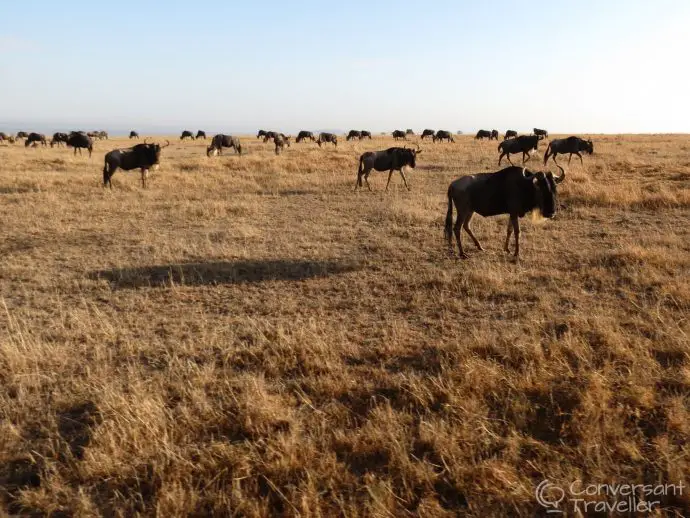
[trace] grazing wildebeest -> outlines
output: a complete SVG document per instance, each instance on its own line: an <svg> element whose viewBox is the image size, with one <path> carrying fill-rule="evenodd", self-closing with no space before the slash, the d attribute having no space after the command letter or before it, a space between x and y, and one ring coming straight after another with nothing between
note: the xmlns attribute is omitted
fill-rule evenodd
<svg viewBox="0 0 690 518"><path fill-rule="evenodd" d="M241 144L239 138L223 134L217 134L212 139L211 145L207 146L207 156L218 154L222 155L222 148L233 148L240 156L242 152Z"/></svg>
<svg viewBox="0 0 690 518"><path fill-rule="evenodd" d="M99 137L99 132L97 131L91 131L86 133L87 136L93 139L98 139Z"/></svg>
<svg viewBox="0 0 690 518"><path fill-rule="evenodd" d="M205 139L207 138L205 132L199 129L196 135L196 139L201 139L199 138Z"/></svg>
<svg viewBox="0 0 690 518"><path fill-rule="evenodd" d="M53 136L50 143L50 148L54 147L54 145L58 145L58 148L62 143L63 145L67 142L68 136L68 134L60 132L56 132Z"/></svg>
<svg viewBox="0 0 690 518"><path fill-rule="evenodd" d="M361 132L357 130L350 130L346 137L346 140L349 141L356 138L360 140L361 140Z"/></svg>
<svg viewBox="0 0 690 518"><path fill-rule="evenodd" d="M102 139L108 140L109 138L109 136L107 132L102 130L97 132L99 140L104 140Z"/></svg>
<svg viewBox="0 0 690 518"><path fill-rule="evenodd" d="M423 151L418 148L417 150L398 147L393 147L386 150L365 152L361 155L359 163L358 174L355 189L362 186L362 178L371 192L371 188L368 181L368 177L372 169L378 171L389 171L388 180L386 186L387 191L393 173L396 169L399 171L403 179L405 186L409 190L403 170L405 166L416 168L416 156Z"/></svg>
<svg viewBox="0 0 690 518"><path fill-rule="evenodd" d="M479 140L486 138L491 139L491 132L487 130L479 130L476 135L475 138L476 139L481 139Z"/></svg>
<svg viewBox="0 0 690 518"><path fill-rule="evenodd" d="M466 258L461 241L461 227L465 229L479 250L484 250L470 228L470 221L475 212L485 217L506 214L510 215L504 249L508 253L511 233L515 232L515 258L519 258L519 218L537 208L545 218L552 218L557 210L557 185L565 179L565 171L559 166L562 175L555 178L551 172L532 172L516 166L512 166L494 173L480 173L459 178L451 183L448 190L448 208L445 226L445 235L452 254L452 234L454 233L461 258ZM453 205L458 215L455 225L453 225Z"/></svg>
<svg viewBox="0 0 690 518"><path fill-rule="evenodd" d="M27 147L31 144L34 143L38 143L40 142L43 146L47 146L47 141L45 135L33 132L27 136L27 137L25 141L25 147Z"/></svg>
<svg viewBox="0 0 690 518"><path fill-rule="evenodd" d="M105 162L103 172L104 187L109 185L112 190L112 185L111 178L118 168L122 169L126 171L139 168L141 173L142 187L146 187L148 172L151 167L159 166L161 149L170 145L169 141L166 141L166 146L161 146L158 144L138 144L130 148L113 150L105 155Z"/></svg>
<svg viewBox="0 0 690 518"><path fill-rule="evenodd" d="M12 144L15 142L15 138L12 135L4 133L5 132L0 132L0 142L4 142L5 141Z"/></svg>
<svg viewBox="0 0 690 518"><path fill-rule="evenodd" d="M268 142L269 140L273 140L276 136L281 135L281 133L273 131L268 131L264 132L264 143Z"/></svg>
<svg viewBox="0 0 690 518"><path fill-rule="evenodd" d="M581 152L587 153L591 155L593 152L593 144L591 140L585 140L575 136L571 136L564 139L556 139L550 142L547 148L544 158L544 164L546 165L549 157L552 157L553 162L557 164L556 157L559 154L569 154L569 159L568 164L570 164L573 154L576 154L580 159L583 166L583 162Z"/></svg>
<svg viewBox="0 0 690 518"><path fill-rule="evenodd" d="M257 134L257 139L263 138L265 137L267 132L264 130L259 130Z"/></svg>
<svg viewBox="0 0 690 518"><path fill-rule="evenodd" d="M439 141L447 140L448 142L452 142L454 143L455 141L451 133L451 132L444 130L439 130L434 134L433 139L434 142Z"/></svg>
<svg viewBox="0 0 690 518"><path fill-rule="evenodd" d="M194 135L191 131L187 130L184 130L181 135L180 138L180 140L184 140L185 138L189 138L193 140L195 139L194 136Z"/></svg>
<svg viewBox="0 0 690 518"><path fill-rule="evenodd" d="M310 139L313 143L316 139L311 131L301 130L303 131L299 131L298 135L295 141L297 143L301 142L304 140Z"/></svg>
<svg viewBox="0 0 690 518"><path fill-rule="evenodd" d="M541 138L548 138L548 131L546 130L535 128L533 128L533 134L540 137Z"/></svg>
<svg viewBox="0 0 690 518"><path fill-rule="evenodd" d="M129 138L130 139L139 139L139 135L138 132L134 131L130 131Z"/></svg>
<svg viewBox="0 0 690 518"><path fill-rule="evenodd" d="M323 144L331 142L336 148L337 146L337 136L334 134L325 132L320 132L317 142L320 148Z"/></svg>
<svg viewBox="0 0 690 518"><path fill-rule="evenodd" d="M276 156L281 153L285 146L290 147L290 136L286 136L281 133L274 137L275 151Z"/></svg>
<svg viewBox="0 0 690 518"><path fill-rule="evenodd" d="M406 133L401 130L396 130L392 132L392 135L395 141L401 139L406 140Z"/></svg>
<svg viewBox="0 0 690 518"><path fill-rule="evenodd" d="M499 140L499 132L495 129L494 129L491 131L490 140Z"/></svg>
<svg viewBox="0 0 690 518"><path fill-rule="evenodd" d="M513 138L518 136L517 131L513 130L507 130L504 137L504 140L506 140L509 138Z"/></svg>
<svg viewBox="0 0 690 518"><path fill-rule="evenodd" d="M67 136L66 145L74 148L74 155L76 155L78 149L80 156L82 153L81 149L87 149L89 153L89 158L91 157L93 149L93 141L91 137L86 134L82 132L72 132Z"/></svg>
<svg viewBox="0 0 690 518"><path fill-rule="evenodd" d="M424 129L422 133L421 138L423 140L427 137L434 137L436 133L434 130L430 129Z"/></svg>
<svg viewBox="0 0 690 518"><path fill-rule="evenodd" d="M362 130L360 131L361 135L360 140L366 138L367 138L371 140L372 138L371 132L366 130Z"/></svg>
<svg viewBox="0 0 690 518"><path fill-rule="evenodd" d="M28 133L24 131L18 131L16 135L16 139L23 139L28 138Z"/></svg>
<svg viewBox="0 0 690 518"><path fill-rule="evenodd" d="M498 149L501 153L498 164L500 167L503 156L507 156L509 162L513 165L510 159L510 154L523 153L523 164L531 158L530 151L539 149L538 148L539 137L535 135L529 136L521 136L503 141L499 144Z"/></svg>
<svg viewBox="0 0 690 518"><path fill-rule="evenodd" d="M409 129L406 129L405 133L406 135L410 135L414 136L415 134L413 130L408 128Z"/></svg>

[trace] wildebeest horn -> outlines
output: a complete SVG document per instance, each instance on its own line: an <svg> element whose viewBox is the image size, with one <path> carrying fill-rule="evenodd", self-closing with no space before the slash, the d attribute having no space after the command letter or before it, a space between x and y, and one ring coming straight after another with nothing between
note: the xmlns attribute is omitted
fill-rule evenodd
<svg viewBox="0 0 690 518"><path fill-rule="evenodd" d="M148 137L145 137L143 143L146 144L147 142Z"/></svg>
<svg viewBox="0 0 690 518"><path fill-rule="evenodd" d="M526 176L525 171L526 173L526 167L523 167L522 170L522 176L524 177Z"/></svg>
<svg viewBox="0 0 690 518"><path fill-rule="evenodd" d="M557 164L557 166L561 171L561 175L559 176L554 178L554 180L556 184L560 184L565 178L566 174L562 166L561 166Z"/></svg>
<svg viewBox="0 0 690 518"><path fill-rule="evenodd" d="M164 148L169 146L170 144L169 140L166 139L166 143L163 147L162 145L161 148Z"/></svg>

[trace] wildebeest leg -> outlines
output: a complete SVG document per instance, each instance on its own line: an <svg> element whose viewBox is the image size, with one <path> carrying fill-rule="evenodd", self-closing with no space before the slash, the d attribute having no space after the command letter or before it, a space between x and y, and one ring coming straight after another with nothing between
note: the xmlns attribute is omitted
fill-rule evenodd
<svg viewBox="0 0 690 518"><path fill-rule="evenodd" d="M583 161L582 155L578 152L576 153L579 158L580 158L581 164L583 166L584 166Z"/></svg>
<svg viewBox="0 0 690 518"><path fill-rule="evenodd" d="M458 247L459 253L459 257L466 260L468 256L465 253L462 246L461 235L461 229L465 221L471 218L472 212L468 213L467 209L462 210L458 209L458 216L453 228L454 233ZM457 207L457 201L456 204Z"/></svg>
<svg viewBox="0 0 690 518"><path fill-rule="evenodd" d="M74 154L76 157L77 151L77 147L75 147L74 150Z"/></svg>
<svg viewBox="0 0 690 518"><path fill-rule="evenodd" d="M409 191L410 189L406 181L406 178L402 166L399 170L404 182L405 186L408 190Z"/></svg>
<svg viewBox="0 0 690 518"><path fill-rule="evenodd" d="M389 175L386 187L386 191L388 190L389 184L394 170L392 168L389 172Z"/></svg>
<svg viewBox="0 0 690 518"><path fill-rule="evenodd" d="M499 157L498 166L502 165L501 164L502 159L505 155L506 157L505 153L502 153Z"/></svg>
<svg viewBox="0 0 690 518"><path fill-rule="evenodd" d="M571 153L570 152L569 157L568 165L570 165L573 153Z"/></svg>
<svg viewBox="0 0 690 518"><path fill-rule="evenodd" d="M146 188L148 172L148 169L144 168L141 168L141 174L142 188Z"/></svg>
<svg viewBox="0 0 690 518"><path fill-rule="evenodd" d="M507 154L507 158L510 163L510 164L514 166L510 157L510 154Z"/></svg>
<svg viewBox="0 0 690 518"><path fill-rule="evenodd" d="M517 259L519 255L519 236L520 232L519 225L519 220L517 214L513 214L515 215L511 215L510 220L515 236L515 251L514 255Z"/></svg>
<svg viewBox="0 0 690 518"><path fill-rule="evenodd" d="M478 249L482 251L484 250L480 243L473 233L470 227L470 222L472 218L474 212L470 212L468 216L466 218L464 222L463 227L469 235L474 242Z"/></svg>
<svg viewBox="0 0 690 518"><path fill-rule="evenodd" d="M510 252L509 247L509 241L512 234L512 223L511 219L509 219L507 229L507 236L505 242L504 248L505 252L509 253Z"/></svg>
<svg viewBox="0 0 690 518"><path fill-rule="evenodd" d="M523 164L525 163L531 159L531 154L530 156L529 152L523 152ZM527 157L526 159L524 158Z"/></svg>
<svg viewBox="0 0 690 518"><path fill-rule="evenodd" d="M371 191L372 191L371 187L368 181L368 177L370 172L370 170L364 173L364 179L367 186L370 192ZM360 185L361 187L361 182Z"/></svg>

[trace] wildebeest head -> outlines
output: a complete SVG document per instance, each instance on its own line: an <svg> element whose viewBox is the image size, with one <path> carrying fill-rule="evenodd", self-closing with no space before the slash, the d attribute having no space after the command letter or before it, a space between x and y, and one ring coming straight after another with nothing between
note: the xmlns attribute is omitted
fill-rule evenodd
<svg viewBox="0 0 690 518"><path fill-rule="evenodd" d="M539 209L542 216L546 218L553 218L557 210L557 185L561 183L565 178L565 171L559 166L561 170L561 175L556 177L550 172L537 172L525 177L530 177L533 185L535 198L535 208ZM523 175L525 175L525 171L523 168Z"/></svg>
<svg viewBox="0 0 690 518"><path fill-rule="evenodd" d="M593 154L593 143L591 139L589 139L584 143L585 145L584 151L586 151L589 155Z"/></svg>
<svg viewBox="0 0 690 518"><path fill-rule="evenodd" d="M414 168L416 167L416 156L422 152L422 151L418 146L417 149L413 149L405 147L403 151L404 162L411 167Z"/></svg>

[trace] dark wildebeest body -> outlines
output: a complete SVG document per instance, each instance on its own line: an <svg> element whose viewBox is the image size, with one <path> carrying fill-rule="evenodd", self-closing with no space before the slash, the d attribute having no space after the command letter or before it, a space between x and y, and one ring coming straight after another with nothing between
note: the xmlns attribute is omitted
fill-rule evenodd
<svg viewBox="0 0 690 518"><path fill-rule="evenodd" d="M275 139L276 136L280 135L280 133L273 131L267 131L265 132L264 133L264 143L269 142L267 141Z"/></svg>
<svg viewBox="0 0 690 518"><path fill-rule="evenodd" d="M424 129L422 133L421 138L423 140L427 137L432 137L432 139L434 138L436 133L434 130L430 129Z"/></svg>
<svg viewBox="0 0 690 518"><path fill-rule="evenodd" d="M142 187L146 187L148 172L151 167L158 166L160 159L160 154L161 150L171 144L167 141L166 145L161 147L159 144L138 144L130 148L113 150L105 155L105 162L103 172L104 187L109 185L112 190L112 185L111 178L118 168L127 171L135 169L140 169L141 175Z"/></svg>
<svg viewBox="0 0 690 518"><path fill-rule="evenodd" d="M413 130L408 128L408 130L407 128L405 134L408 135L414 136L415 134Z"/></svg>
<svg viewBox="0 0 690 518"><path fill-rule="evenodd" d="M259 130L257 134L257 139L264 138L267 132L264 130Z"/></svg>
<svg viewBox="0 0 690 518"><path fill-rule="evenodd" d="M401 139L406 140L406 133L401 130L396 130L392 132L392 135L395 141Z"/></svg>
<svg viewBox="0 0 690 518"><path fill-rule="evenodd" d="M366 130L361 130L360 133L361 133L360 140L366 138L370 139L371 141L372 137L371 132Z"/></svg>
<svg viewBox="0 0 690 518"><path fill-rule="evenodd" d="M486 138L491 139L491 132L487 130L479 130L476 135L475 138L476 139L481 139L479 140Z"/></svg>
<svg viewBox="0 0 690 518"><path fill-rule="evenodd" d="M546 130L535 128L533 128L533 134L540 137L541 138L548 138L548 131Z"/></svg>
<svg viewBox="0 0 690 518"><path fill-rule="evenodd" d="M499 140L499 133L497 130L494 129L491 131L490 140Z"/></svg>
<svg viewBox="0 0 690 518"><path fill-rule="evenodd" d="M100 140L104 140L102 139L108 140L109 138L109 136L107 132L102 130L97 132L97 138Z"/></svg>
<svg viewBox="0 0 690 518"><path fill-rule="evenodd" d="M199 129L196 135L196 139L207 139L206 134L204 131L200 130Z"/></svg>
<svg viewBox="0 0 690 518"><path fill-rule="evenodd" d="M89 158L91 157L93 149L93 141L91 137L86 134L82 132L71 132L67 138L66 145L74 148L74 155L76 155L78 149L81 156L82 152L81 149L87 149L89 153Z"/></svg>
<svg viewBox="0 0 690 518"><path fill-rule="evenodd" d="M19 131L16 135L16 139L23 139L28 138L28 133L23 131Z"/></svg>
<svg viewBox="0 0 690 518"><path fill-rule="evenodd" d="M386 186L387 191L393 172L399 170L408 191L409 189L403 169L406 166L416 168L416 156L422 151L405 148L393 147L386 150L366 152L361 155L359 163L358 174L355 189L362 186L362 178L371 192L371 188L368 181L368 177L372 169L378 171L389 171L388 180Z"/></svg>
<svg viewBox="0 0 690 518"><path fill-rule="evenodd" d="M27 147L31 144L34 143L38 143L40 142L43 146L47 146L47 141L45 135L32 132L27 137L25 141L25 147Z"/></svg>
<svg viewBox="0 0 690 518"><path fill-rule="evenodd" d="M336 148L337 146L337 137L335 134L323 132L319 134L319 139L318 137L317 143L321 148L322 144L328 143L332 143Z"/></svg>
<svg viewBox="0 0 690 518"><path fill-rule="evenodd" d="M433 139L434 142L439 141L447 140L449 143L452 142L454 143L455 141L450 131L443 130L439 130L434 134Z"/></svg>
<svg viewBox="0 0 690 518"><path fill-rule="evenodd" d="M50 143L51 148L55 145L61 146L59 145L62 144L64 145L67 142L68 136L66 133L58 132L54 133L54 134Z"/></svg>
<svg viewBox="0 0 690 518"><path fill-rule="evenodd" d="M130 139L139 139L139 134L135 131L130 131L129 138Z"/></svg>
<svg viewBox="0 0 690 518"><path fill-rule="evenodd" d="M570 164L573 154L576 154L580 159L583 166L583 162L581 152L587 153L591 155L593 152L593 144L591 140L585 140L575 136L573 136L563 139L556 139L550 142L544 157L544 164L546 165L549 157L552 157L553 162L557 164L556 159L556 155L561 154L569 154L569 159L568 164Z"/></svg>
<svg viewBox="0 0 690 518"><path fill-rule="evenodd" d="M509 138L513 138L518 136L517 131L513 130L507 130L504 137L504 140L506 140Z"/></svg>
<svg viewBox="0 0 690 518"><path fill-rule="evenodd" d="M346 140L349 141L356 138L357 139L361 140L361 132L357 130L350 130L346 137Z"/></svg>
<svg viewBox="0 0 690 518"><path fill-rule="evenodd" d="M184 130L181 135L179 140L183 140L187 138L194 140L194 135L191 131L187 130Z"/></svg>
<svg viewBox="0 0 690 518"><path fill-rule="evenodd" d="M316 140L312 132L303 130L298 133L296 140L297 144L298 143L303 141L309 139L313 142Z"/></svg>
<svg viewBox="0 0 690 518"><path fill-rule="evenodd" d="M500 167L503 156L507 156L509 162L513 165L510 159L510 154L523 153L523 164L531 158L530 152L538 149L538 143L540 139L537 135L533 135L531 136L521 136L503 141L499 144L498 149L501 153L498 164Z"/></svg>
<svg viewBox="0 0 690 518"><path fill-rule="evenodd" d="M515 235L515 257L519 258L519 218L535 209L539 209L542 215L547 218L553 217L557 209L557 194L556 185L564 180L566 174L559 165L562 174L555 178L551 172L531 172L519 167L512 166L494 173L482 173L461 177L450 184L448 191L448 208L445 226L445 235L452 253L452 234L456 238L460 257L466 258L461 239L461 227L465 229L479 250L484 250L470 228L471 218L475 212L485 217L506 214L510 214L504 250L509 253L509 241L513 231ZM453 205L457 209L458 217L453 226Z"/></svg>
<svg viewBox="0 0 690 518"><path fill-rule="evenodd" d="M274 137L275 153L276 155L280 154L285 146L290 147L290 137L280 133Z"/></svg>
<svg viewBox="0 0 690 518"><path fill-rule="evenodd" d="M240 156L242 152L241 144L239 138L223 134L217 134L212 138L212 142L207 148L207 156L211 156L211 154L216 154L222 155L222 148L233 148Z"/></svg>

